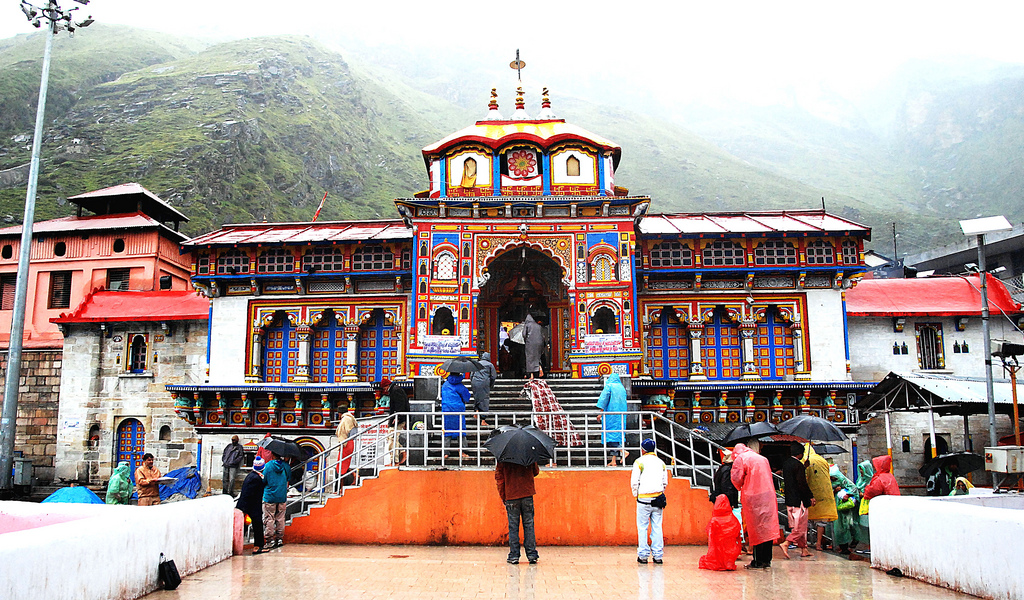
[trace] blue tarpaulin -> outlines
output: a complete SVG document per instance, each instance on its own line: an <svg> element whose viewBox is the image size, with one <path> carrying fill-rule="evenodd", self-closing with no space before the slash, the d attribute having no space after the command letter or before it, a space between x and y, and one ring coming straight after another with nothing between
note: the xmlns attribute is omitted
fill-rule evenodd
<svg viewBox="0 0 1024 600"><path fill-rule="evenodd" d="M58 489L41 502L46 503L81 503L102 504L105 502L87 487L76 486Z"/></svg>
<svg viewBox="0 0 1024 600"><path fill-rule="evenodd" d="M190 499L195 499L201 489L201 478L195 467L185 467L166 473L165 476L177 478L177 481L169 485L163 485L159 486L161 502L166 500L175 494L181 494Z"/></svg>

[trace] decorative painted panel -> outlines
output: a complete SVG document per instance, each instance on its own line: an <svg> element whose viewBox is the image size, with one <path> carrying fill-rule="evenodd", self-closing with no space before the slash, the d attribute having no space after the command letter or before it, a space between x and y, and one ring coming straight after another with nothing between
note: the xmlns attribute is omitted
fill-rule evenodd
<svg viewBox="0 0 1024 600"><path fill-rule="evenodd" d="M115 464L125 461L129 463L130 478L134 481L135 470L141 465L142 457L145 451L145 428L138 419L130 418L124 420L118 425L116 435L116 459Z"/></svg>
<svg viewBox="0 0 1024 600"><path fill-rule="evenodd" d="M713 320L705 326L701 342L705 369L705 373L708 379L739 379L742 374L742 364L740 336L738 326L727 321L723 322L721 313L716 310Z"/></svg>
<svg viewBox="0 0 1024 600"><path fill-rule="evenodd" d="M762 379L781 380L786 376L795 374L795 359L793 335L788 325L780 320L772 311L768 311L765 322L758 324L754 338L754 345L755 365Z"/></svg>
<svg viewBox="0 0 1024 600"><path fill-rule="evenodd" d="M651 326L648 347L648 362L653 377L667 379L687 379L689 369L689 337L687 327L672 317L671 310L662 310L660 320Z"/></svg>
<svg viewBox="0 0 1024 600"><path fill-rule="evenodd" d="M375 309L371 318L360 328L359 347L359 371L360 379L364 381L378 381L383 377L393 378L400 374L402 370L399 360L399 338L395 327L385 323L384 311L380 309Z"/></svg>
<svg viewBox="0 0 1024 600"><path fill-rule="evenodd" d="M287 383L296 375L298 360L298 343L295 333L295 329L287 318L278 317L279 321L266 329L264 341L263 374L263 382Z"/></svg>
<svg viewBox="0 0 1024 600"><path fill-rule="evenodd" d="M312 381L318 383L333 383L340 382L344 374L345 345L344 327L337 324L337 319L329 318L324 320L314 331L313 348L311 366Z"/></svg>

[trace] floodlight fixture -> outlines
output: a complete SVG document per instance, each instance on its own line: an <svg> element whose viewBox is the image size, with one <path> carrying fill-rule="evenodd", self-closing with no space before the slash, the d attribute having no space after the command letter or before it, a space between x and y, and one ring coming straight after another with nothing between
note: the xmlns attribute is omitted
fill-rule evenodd
<svg viewBox="0 0 1024 600"><path fill-rule="evenodd" d="M1001 215L997 216L958 221L964 235L982 235L1004 231L1012 230L1012 226L1005 216Z"/></svg>
<svg viewBox="0 0 1024 600"><path fill-rule="evenodd" d="M1011 342L1004 340L992 340L991 352L992 356L1003 358L1015 357L1024 355L1024 344Z"/></svg>
<svg viewBox="0 0 1024 600"><path fill-rule="evenodd" d="M25 15L28 20L32 21L37 15L35 8L28 4L23 2L20 6L21 10Z"/></svg>
<svg viewBox="0 0 1024 600"><path fill-rule="evenodd" d="M78 27L82 28L83 27L87 27L94 23L94 19L93 19L90 14L87 18L87 19L79 23L78 22Z"/></svg>

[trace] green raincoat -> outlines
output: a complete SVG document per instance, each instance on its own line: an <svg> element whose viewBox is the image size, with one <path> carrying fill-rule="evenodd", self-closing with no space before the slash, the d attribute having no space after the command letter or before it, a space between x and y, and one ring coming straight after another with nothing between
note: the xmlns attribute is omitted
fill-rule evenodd
<svg viewBox="0 0 1024 600"><path fill-rule="evenodd" d="M855 484L846 477L837 466L832 465L829 472L831 482L835 491L835 498L837 510L837 519L833 524L833 543L838 546L846 546L858 540L857 517L859 503Z"/></svg>
<svg viewBox="0 0 1024 600"><path fill-rule="evenodd" d="M108 485L105 500L106 504L115 504L128 505L133 491L133 489L128 462L122 461L118 465L114 472L111 476Z"/></svg>
<svg viewBox="0 0 1024 600"><path fill-rule="evenodd" d="M856 485L858 497L861 498L860 505L868 502L863 499L864 490L874 475L875 470L870 458L858 464L858 477ZM859 524L861 529L858 538L865 541L869 540L869 516L863 506L859 511Z"/></svg>

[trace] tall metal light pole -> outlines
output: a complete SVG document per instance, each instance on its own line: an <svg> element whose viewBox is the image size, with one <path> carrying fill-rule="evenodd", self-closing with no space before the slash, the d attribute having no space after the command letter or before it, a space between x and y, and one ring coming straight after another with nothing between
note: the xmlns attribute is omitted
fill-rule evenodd
<svg viewBox="0 0 1024 600"><path fill-rule="evenodd" d="M960 227L965 235L975 235L977 239L980 286L982 301L982 325L983 343L989 428L989 447L996 447L998 443L995 421L995 410L992 368L992 353L989 321L990 317L986 277L985 234L1011 230L1012 226L1004 216L982 218L960 221ZM993 488L997 487L997 476L993 472Z"/></svg>
<svg viewBox="0 0 1024 600"><path fill-rule="evenodd" d="M94 21L89 17L80 23L73 22L73 13L78 7L65 10L61 8L56 0L50 0L45 6L39 7L23 1L20 6L26 17L36 27L46 26L45 46L31 157L30 169L19 254L19 258L12 317L2 413L0 413L0 489L9 490L13 488L12 470L16 432L17 407L20 383L26 299L40 159L41 144L53 37L61 31L66 30L71 34L78 28L90 25ZM88 4L89 0L74 0L80 4Z"/></svg>

